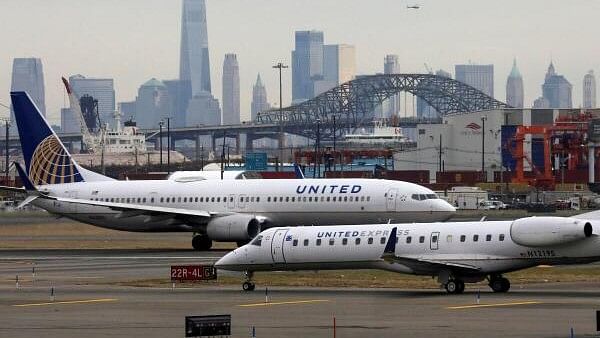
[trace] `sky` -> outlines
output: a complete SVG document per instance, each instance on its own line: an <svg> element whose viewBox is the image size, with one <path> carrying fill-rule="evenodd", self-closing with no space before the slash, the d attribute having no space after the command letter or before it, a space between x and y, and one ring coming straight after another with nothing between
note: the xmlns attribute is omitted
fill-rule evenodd
<svg viewBox="0 0 600 338"><path fill-rule="evenodd" d="M207 0L207 15L213 95L220 100L223 59L226 53L237 53L240 70L241 105L242 117L249 115L252 89L256 76L260 73L272 104L278 104L278 76L272 65L278 62L290 63L295 30L323 30L326 44L355 44L358 74L371 74L383 71L383 59L386 54L398 54L402 73L426 73L425 63L434 70L443 69L454 73L454 65L464 63L495 64L495 97L504 101L506 80L515 57L524 80L525 105L529 106L541 93L541 87L548 64L552 59L558 73L566 76L573 86L573 102L576 107L581 105L583 76L592 68L600 73L600 27L597 23L600 0L506 0L500 1L460 0ZM181 0L0 0L2 7L0 37L0 103L8 106L13 57L40 57L43 63L48 117L54 123L61 121L59 112L66 102L60 77L79 73L89 77L114 77L117 102L134 100L140 85L151 78L174 79L178 77L179 67ZM283 73L283 101L286 106L291 100L291 69ZM418 3L421 7L418 11L405 8ZM0 115L8 113L0 105Z"/></svg>

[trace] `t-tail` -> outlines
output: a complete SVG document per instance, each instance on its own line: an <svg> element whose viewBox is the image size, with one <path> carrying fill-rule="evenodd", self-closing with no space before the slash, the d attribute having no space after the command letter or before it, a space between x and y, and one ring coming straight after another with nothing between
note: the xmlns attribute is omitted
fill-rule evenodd
<svg viewBox="0 0 600 338"><path fill-rule="evenodd" d="M385 247L382 257L385 261L392 261L395 256L396 247L397 241L397 229L398 228L394 227L391 232Z"/></svg>
<svg viewBox="0 0 600 338"><path fill-rule="evenodd" d="M33 185L72 183L88 181L103 181L112 179L90 171L83 168L76 163L58 137L50 127L48 123L30 97L25 91L11 92L11 99L17 124L25 165L26 173Z"/></svg>

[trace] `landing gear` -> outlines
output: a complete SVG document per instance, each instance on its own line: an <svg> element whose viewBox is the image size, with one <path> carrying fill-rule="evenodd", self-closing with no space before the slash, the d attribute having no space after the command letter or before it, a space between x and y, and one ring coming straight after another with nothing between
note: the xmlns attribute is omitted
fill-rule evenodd
<svg viewBox="0 0 600 338"><path fill-rule="evenodd" d="M510 284L509 280L501 276L491 276L489 280L489 285L493 291L499 293L503 293L507 292L510 288Z"/></svg>
<svg viewBox="0 0 600 338"><path fill-rule="evenodd" d="M243 290L246 291L254 291L255 289L255 285L252 281L253 273L252 271L246 271L244 272L245 278L245 280L243 284L242 285Z"/></svg>
<svg viewBox="0 0 600 338"><path fill-rule="evenodd" d="M192 245L195 250L200 251L205 251L209 250L212 246L212 241L208 236L204 235L195 235L192 240Z"/></svg>
<svg viewBox="0 0 600 338"><path fill-rule="evenodd" d="M445 284L445 288L448 293L451 294L460 294L464 292L465 288L465 284L462 280L458 279L454 279L456 280L450 280Z"/></svg>

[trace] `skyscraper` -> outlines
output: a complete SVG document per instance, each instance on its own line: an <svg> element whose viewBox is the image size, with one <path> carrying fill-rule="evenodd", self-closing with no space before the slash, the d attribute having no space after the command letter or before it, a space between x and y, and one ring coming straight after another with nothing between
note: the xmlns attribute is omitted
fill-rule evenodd
<svg viewBox="0 0 600 338"><path fill-rule="evenodd" d="M292 53L292 100L298 102L310 99L314 96L314 81L323 79L323 32L319 31L295 31L295 49Z"/></svg>
<svg viewBox="0 0 600 338"><path fill-rule="evenodd" d="M341 44L336 45L324 45L323 50L323 74L322 79L313 81L314 87L313 92L314 96L319 95L319 94L339 85L340 84L354 79L356 72L356 63L355 48L353 45Z"/></svg>
<svg viewBox="0 0 600 338"><path fill-rule="evenodd" d="M251 106L251 120L254 121L258 112L267 111L265 110L271 109L267 99L267 94L266 89L261 79L260 74L258 74L256 82L253 88L253 94Z"/></svg>
<svg viewBox="0 0 600 338"><path fill-rule="evenodd" d="M456 80L471 86L481 91L491 97L494 97L494 74L493 65L483 65L465 64L463 65L455 65L455 72Z"/></svg>
<svg viewBox="0 0 600 338"><path fill-rule="evenodd" d="M556 73L553 63L551 62L545 77L545 81L542 87L542 94L549 104L549 108L572 108L572 86L565 77Z"/></svg>
<svg viewBox="0 0 600 338"><path fill-rule="evenodd" d="M583 83L583 108L596 108L596 83L595 76L593 70L591 70L584 76Z"/></svg>
<svg viewBox="0 0 600 338"><path fill-rule="evenodd" d="M180 58L180 80L190 82L191 90L191 96L199 94L201 92L211 92L210 68L208 46L208 39L206 15L206 7L205 0L183 0L181 35Z"/></svg>
<svg viewBox="0 0 600 338"><path fill-rule="evenodd" d="M154 78L152 78L139 87L135 105L135 121L137 122L137 126L144 129L157 128L160 120L171 116L170 108L171 104L168 90L164 83Z"/></svg>
<svg viewBox="0 0 600 338"><path fill-rule="evenodd" d="M26 91L40 110L40 111L44 116L46 115L45 100L45 93L43 71L42 63L40 58L15 58L13 61L11 91ZM14 121L14 113L11 108L11 120ZM12 131L16 131L16 124L13 123Z"/></svg>
<svg viewBox="0 0 600 338"><path fill-rule="evenodd" d="M69 82L75 94L80 98L86 94L98 100L98 113L102 124L109 123L109 125L113 126L114 118L114 113L116 105L115 100L114 82L113 79L107 78L87 78L82 75L78 74L69 77Z"/></svg>
<svg viewBox="0 0 600 338"><path fill-rule="evenodd" d="M510 74L507 79L506 90L506 103L510 106L517 108L524 108L524 93L523 80L521 75L517 67L516 60L515 58Z"/></svg>
<svg viewBox="0 0 600 338"><path fill-rule="evenodd" d="M383 111L384 117L390 117L399 114L400 110L400 92L391 97L383 103ZM385 56L384 61L384 74L396 74L400 73L400 68L398 60L398 55L389 54Z"/></svg>
<svg viewBox="0 0 600 338"><path fill-rule="evenodd" d="M226 54L223 65L222 86L222 106L223 124L227 125L232 124L240 124L240 90L239 67L236 54Z"/></svg>

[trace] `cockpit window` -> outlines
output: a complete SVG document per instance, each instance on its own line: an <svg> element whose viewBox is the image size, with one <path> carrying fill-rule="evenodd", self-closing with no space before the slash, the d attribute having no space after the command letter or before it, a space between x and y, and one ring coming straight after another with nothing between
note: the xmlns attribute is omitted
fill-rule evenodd
<svg viewBox="0 0 600 338"><path fill-rule="evenodd" d="M251 243L253 245L257 246L261 246L262 238L263 236L260 235L256 237Z"/></svg>
<svg viewBox="0 0 600 338"><path fill-rule="evenodd" d="M431 199L438 199L439 197L435 194L412 194L411 198L414 200L421 201Z"/></svg>
<svg viewBox="0 0 600 338"><path fill-rule="evenodd" d="M427 194L426 197L427 195L427 199L438 199L438 196L435 194Z"/></svg>

